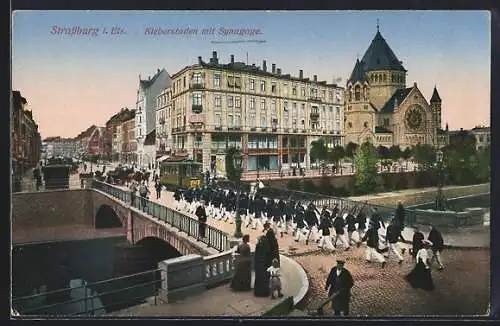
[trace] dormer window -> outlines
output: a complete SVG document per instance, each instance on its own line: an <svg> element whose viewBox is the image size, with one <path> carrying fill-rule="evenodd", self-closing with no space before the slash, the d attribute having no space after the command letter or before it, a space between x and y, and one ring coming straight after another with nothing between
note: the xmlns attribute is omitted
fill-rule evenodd
<svg viewBox="0 0 500 326"><path fill-rule="evenodd" d="M360 101L361 97L360 95L361 91L361 87L358 85L356 86L355 87L355 99L356 101Z"/></svg>

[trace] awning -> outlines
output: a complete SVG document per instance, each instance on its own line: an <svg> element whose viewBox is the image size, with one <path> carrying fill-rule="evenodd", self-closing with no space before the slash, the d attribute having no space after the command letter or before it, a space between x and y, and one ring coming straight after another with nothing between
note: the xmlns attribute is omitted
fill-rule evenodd
<svg viewBox="0 0 500 326"><path fill-rule="evenodd" d="M165 160L171 156L169 155L164 155L162 156L156 160L159 162L161 162Z"/></svg>

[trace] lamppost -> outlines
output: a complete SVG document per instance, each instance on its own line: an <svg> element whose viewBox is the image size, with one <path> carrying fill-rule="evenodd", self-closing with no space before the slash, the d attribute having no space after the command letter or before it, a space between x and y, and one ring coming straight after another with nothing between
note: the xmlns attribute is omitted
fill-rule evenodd
<svg viewBox="0 0 500 326"><path fill-rule="evenodd" d="M234 180L236 184L237 191L236 210L235 224L236 228L234 235L235 238L241 238L243 235L241 229L241 225L242 223L239 209L240 195L240 179L241 177L239 173L242 167L243 157L240 152L237 152L233 154L233 167L238 170L237 178Z"/></svg>
<svg viewBox="0 0 500 326"><path fill-rule="evenodd" d="M445 210L445 199L443 195L442 189L443 185L443 152L439 149L436 153L436 159L438 171L438 187L436 199L435 203L436 209L436 210L443 211Z"/></svg>

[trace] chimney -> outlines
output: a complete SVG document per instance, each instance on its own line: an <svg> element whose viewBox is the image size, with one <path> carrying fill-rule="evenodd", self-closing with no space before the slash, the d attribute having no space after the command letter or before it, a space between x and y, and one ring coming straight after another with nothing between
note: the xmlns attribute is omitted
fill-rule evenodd
<svg viewBox="0 0 500 326"><path fill-rule="evenodd" d="M281 68L277 68L276 73L278 74L276 75L281 75Z"/></svg>
<svg viewBox="0 0 500 326"><path fill-rule="evenodd" d="M198 56L198 64L201 65L202 63L202 57L200 56Z"/></svg>
<svg viewBox="0 0 500 326"><path fill-rule="evenodd" d="M231 64L234 64L234 55L232 55L231 54L230 59Z"/></svg>
<svg viewBox="0 0 500 326"><path fill-rule="evenodd" d="M272 73L274 74L276 71L276 64L273 63L272 66Z"/></svg>
<svg viewBox="0 0 500 326"><path fill-rule="evenodd" d="M302 79L303 79L303 70L299 70L299 78Z"/></svg>
<svg viewBox="0 0 500 326"><path fill-rule="evenodd" d="M314 75L313 78L314 82L317 82L317 75Z"/></svg>
<svg viewBox="0 0 500 326"><path fill-rule="evenodd" d="M266 60L263 60L262 70L265 72L267 72L267 67Z"/></svg>
<svg viewBox="0 0 500 326"><path fill-rule="evenodd" d="M211 61L216 64L218 63L217 53L218 52L214 51L212 53L212 59Z"/></svg>
<svg viewBox="0 0 500 326"><path fill-rule="evenodd" d="M151 78L152 77L148 76L148 80L151 80Z"/></svg>
<svg viewBox="0 0 500 326"><path fill-rule="evenodd" d="M160 69L157 69L157 74L161 73L160 72Z"/></svg>

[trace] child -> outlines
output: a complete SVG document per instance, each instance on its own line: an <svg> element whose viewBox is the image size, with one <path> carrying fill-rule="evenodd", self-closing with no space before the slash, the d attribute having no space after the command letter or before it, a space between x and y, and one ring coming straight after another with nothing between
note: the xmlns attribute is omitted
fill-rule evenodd
<svg viewBox="0 0 500 326"><path fill-rule="evenodd" d="M282 289L281 284L279 269L279 263L278 261L275 257L272 262L272 265L267 269L267 273L268 271L270 275L270 283L269 285L272 298L276 299L275 292L277 292L279 298L283 297L283 295L281 292Z"/></svg>

